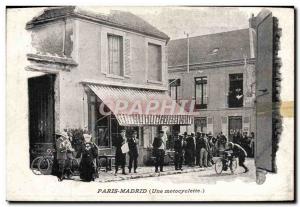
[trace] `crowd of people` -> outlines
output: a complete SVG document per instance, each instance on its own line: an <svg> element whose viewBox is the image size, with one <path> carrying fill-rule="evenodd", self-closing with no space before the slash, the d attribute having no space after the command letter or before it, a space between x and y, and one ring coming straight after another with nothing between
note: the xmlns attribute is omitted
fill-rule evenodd
<svg viewBox="0 0 300 207"><path fill-rule="evenodd" d="M178 132L174 132L172 136L174 155L174 164L175 170L182 170L184 165L191 167L198 166L201 168L206 168L212 166L214 163L213 157L222 156L225 150L232 149L239 159L239 165L244 168L246 173L249 169L244 165L245 157L254 157L254 135L253 131L249 137L246 133L242 135L238 132L233 135L232 142L229 142L225 135L221 132L214 137L211 133L206 134L200 132L188 134L187 132L180 134ZM80 158L80 164L79 168L80 174L80 178L84 181L93 181L97 175L97 166L98 148L96 144L92 142L92 137L88 134L83 134L84 140L80 147L75 151L72 147L68 134L64 132L56 134L56 172L55 172L59 180L62 181L65 176L69 176L68 167L68 160L73 159L74 153L76 158ZM139 151L138 153L138 135L137 131L132 131L129 135L125 129L121 129L119 136L114 139L113 145L115 146L115 174L116 176L120 167L122 171L122 174L126 175L126 153L129 156L128 173L137 173ZM155 172L164 172L164 160L167 143L166 135L164 131L160 131L157 137L154 138L152 145L152 154L155 159Z"/></svg>

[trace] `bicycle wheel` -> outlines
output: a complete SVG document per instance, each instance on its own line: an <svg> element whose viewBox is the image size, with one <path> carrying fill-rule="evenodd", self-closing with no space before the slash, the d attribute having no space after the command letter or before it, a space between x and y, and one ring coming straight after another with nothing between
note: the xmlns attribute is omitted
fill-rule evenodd
<svg viewBox="0 0 300 207"><path fill-rule="evenodd" d="M223 162L222 158L218 158L215 163L215 170L217 174L221 174L223 170Z"/></svg>
<svg viewBox="0 0 300 207"><path fill-rule="evenodd" d="M70 171L73 176L75 174L78 173L79 169L79 161L78 163L77 159L71 159L70 162Z"/></svg>
<svg viewBox="0 0 300 207"><path fill-rule="evenodd" d="M44 157L42 158L41 158L38 164L38 168L41 173L45 175L46 174L50 174L51 164L49 160L49 158Z"/></svg>
<svg viewBox="0 0 300 207"><path fill-rule="evenodd" d="M36 157L32 162L30 167L31 167L32 172L36 175L41 175L42 173L40 171L38 166L40 159L44 158L40 156L38 157Z"/></svg>
<svg viewBox="0 0 300 207"><path fill-rule="evenodd" d="M237 159L233 158L232 161L230 168L232 174L236 171L237 167Z"/></svg>

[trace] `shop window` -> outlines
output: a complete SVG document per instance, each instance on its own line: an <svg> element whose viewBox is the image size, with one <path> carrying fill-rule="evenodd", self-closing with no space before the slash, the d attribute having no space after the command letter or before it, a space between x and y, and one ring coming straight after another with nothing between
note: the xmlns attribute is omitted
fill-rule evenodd
<svg viewBox="0 0 300 207"><path fill-rule="evenodd" d="M110 131L110 125L111 119L110 121L110 116L105 116L101 114L100 114L99 110L98 110L101 103L102 103L99 99L95 94L91 93L88 97L88 122L89 130L92 134L92 136L96 144L101 148L107 148L111 146ZM110 110L106 106L104 109L106 111Z"/></svg>
<svg viewBox="0 0 300 207"><path fill-rule="evenodd" d="M207 107L208 96L207 95L207 77L198 77L196 78L195 79L195 100L196 98L195 107L197 109L206 109Z"/></svg>
<svg viewBox="0 0 300 207"><path fill-rule="evenodd" d="M229 77L229 84L228 101L228 107L230 108L243 107L243 74L241 73L237 74L230 74Z"/></svg>
<svg viewBox="0 0 300 207"><path fill-rule="evenodd" d="M119 76L123 76L123 38L120 36L108 34L108 63L109 73L115 75Z"/></svg>

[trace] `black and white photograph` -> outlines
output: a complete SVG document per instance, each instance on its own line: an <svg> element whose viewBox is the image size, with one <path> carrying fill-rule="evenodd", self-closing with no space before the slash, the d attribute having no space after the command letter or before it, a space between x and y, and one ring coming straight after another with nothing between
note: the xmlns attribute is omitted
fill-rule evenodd
<svg viewBox="0 0 300 207"><path fill-rule="evenodd" d="M295 87L294 32L295 7L290 7L169 6L71 6L6 6L6 200L11 201L101 201L125 202L132 201L178 202L187 201L293 201L295 197L295 160L294 107Z"/></svg>

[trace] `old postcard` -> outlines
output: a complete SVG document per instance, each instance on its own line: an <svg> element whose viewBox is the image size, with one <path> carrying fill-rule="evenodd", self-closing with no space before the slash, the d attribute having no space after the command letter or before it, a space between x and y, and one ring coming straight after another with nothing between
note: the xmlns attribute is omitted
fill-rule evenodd
<svg viewBox="0 0 300 207"><path fill-rule="evenodd" d="M264 7L115 7L93 6L56 6L50 7L6 7L6 44L7 51L6 84L6 161L7 201L163 201L175 202L208 201L291 201L295 200L294 91L294 7Z"/></svg>

